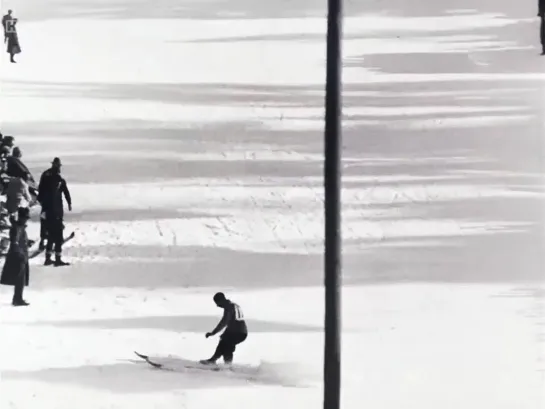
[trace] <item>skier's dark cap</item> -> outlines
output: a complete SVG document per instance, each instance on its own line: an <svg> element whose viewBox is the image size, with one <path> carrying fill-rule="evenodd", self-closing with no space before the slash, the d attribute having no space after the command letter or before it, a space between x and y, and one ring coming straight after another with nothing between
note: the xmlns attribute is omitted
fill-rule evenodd
<svg viewBox="0 0 545 409"><path fill-rule="evenodd" d="M213 299L217 304L217 302L221 302L226 300L225 294L221 292L217 292L213 297Z"/></svg>
<svg viewBox="0 0 545 409"><path fill-rule="evenodd" d="M52 162L52 165L59 166L61 166L62 165L61 160L57 157L55 157Z"/></svg>

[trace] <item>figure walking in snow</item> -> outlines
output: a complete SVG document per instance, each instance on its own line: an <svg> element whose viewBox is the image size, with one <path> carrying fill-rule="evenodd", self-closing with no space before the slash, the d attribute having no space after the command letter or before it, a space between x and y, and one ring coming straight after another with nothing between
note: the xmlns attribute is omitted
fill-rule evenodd
<svg viewBox="0 0 545 409"><path fill-rule="evenodd" d="M21 53L21 49L18 37L16 26L18 21L16 18L6 19L4 30L5 40L7 43L7 51L10 55L10 63L17 63L14 59L14 55Z"/></svg>
<svg viewBox="0 0 545 409"><path fill-rule="evenodd" d="M2 271L0 279L0 284L10 286L14 286L14 292L12 302L12 306L26 306L30 304L23 299L24 287L29 285L29 268L28 247L33 244L28 239L26 228L26 224L29 218L29 208L19 208L16 219L10 229L10 245Z"/></svg>
<svg viewBox="0 0 545 409"><path fill-rule="evenodd" d="M233 360L233 356L237 345L245 341L248 335L247 326L241 309L239 305L227 299L223 293L219 292L214 295L213 299L216 305L224 310L223 316L221 320L213 331L206 334L206 338L215 335L225 328L225 330L221 336L218 345L214 354L210 359L199 361L203 364L213 364L223 355L223 359L226 364L231 364Z"/></svg>
<svg viewBox="0 0 545 409"><path fill-rule="evenodd" d="M62 246L64 241L63 234L64 227L63 220L64 213L63 198L63 194L66 200L70 212L72 208L71 196L65 180L61 177L61 162L59 158L54 158L51 168L45 171L41 176L38 191L38 199L42 207L42 212L45 216L45 222L47 233L46 258L44 265L66 266L70 264L62 260ZM52 258L53 249L55 253L55 261L53 262Z"/></svg>

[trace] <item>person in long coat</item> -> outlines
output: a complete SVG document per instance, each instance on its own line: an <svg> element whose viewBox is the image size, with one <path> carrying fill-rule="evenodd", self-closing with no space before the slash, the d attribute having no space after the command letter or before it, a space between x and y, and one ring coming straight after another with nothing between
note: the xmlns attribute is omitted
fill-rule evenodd
<svg viewBox="0 0 545 409"><path fill-rule="evenodd" d="M14 291L12 303L13 306L26 306L30 304L23 299L24 287L29 285L30 278L29 269L29 256L28 252L29 242L26 230L26 225L29 219L29 208L19 208L17 220L13 224L10 230L10 245L0 277L0 284L14 287Z"/></svg>
<svg viewBox="0 0 545 409"><path fill-rule="evenodd" d="M5 33L7 41L7 51L10 55L10 63L17 63L14 59L14 55L21 53L21 49L18 37L16 26L18 19L13 19L8 22L7 32Z"/></svg>

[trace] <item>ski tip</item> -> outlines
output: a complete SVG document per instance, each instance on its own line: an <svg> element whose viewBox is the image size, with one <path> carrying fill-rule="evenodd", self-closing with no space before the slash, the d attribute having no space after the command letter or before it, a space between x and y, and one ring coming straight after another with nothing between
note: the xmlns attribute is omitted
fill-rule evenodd
<svg viewBox="0 0 545 409"><path fill-rule="evenodd" d="M159 363L152 362L148 360L147 362L152 366L156 368L161 369L163 368L163 365L161 364L157 364Z"/></svg>
<svg viewBox="0 0 545 409"><path fill-rule="evenodd" d="M146 355L141 354L136 351L134 351L135 355L136 355L141 358L143 359L147 359L150 358Z"/></svg>

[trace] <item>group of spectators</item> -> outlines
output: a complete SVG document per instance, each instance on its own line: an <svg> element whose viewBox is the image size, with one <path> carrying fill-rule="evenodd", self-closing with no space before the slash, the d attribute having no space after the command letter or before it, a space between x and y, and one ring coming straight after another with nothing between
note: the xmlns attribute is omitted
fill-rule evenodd
<svg viewBox="0 0 545 409"><path fill-rule="evenodd" d="M64 213L63 202L63 195L67 202L69 210L72 210L71 196L65 181L61 175L61 162L59 158L54 158L51 168L44 171L38 185L27 166L22 162L22 150L15 145L15 138L11 136L3 136L0 131L0 250L6 258L0 279L0 284L15 286L12 304L16 306L24 306L29 305L22 297L24 287L29 284L29 248L34 245L34 241L29 240L26 231L26 224L30 218L30 209L37 204L41 204L40 221L40 239L38 251L45 251L45 265L65 266L70 264L62 260L62 245L64 241L63 232L64 228L63 217ZM53 250L56 256L53 260Z"/></svg>

